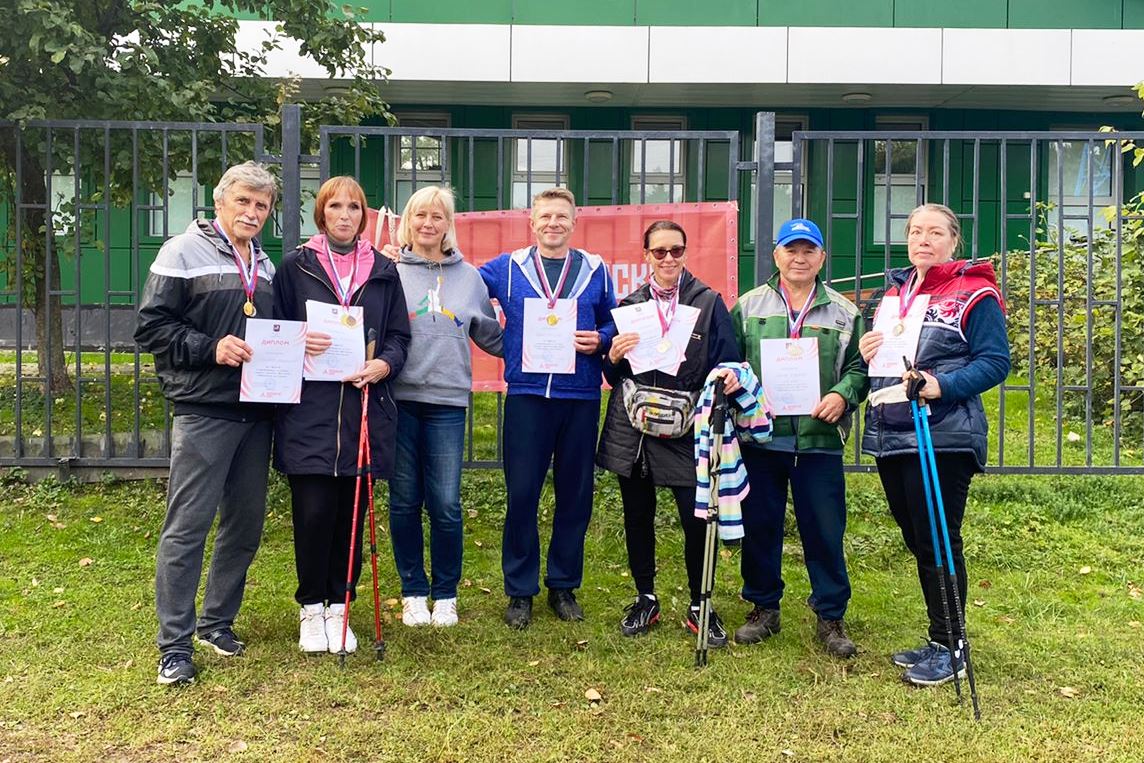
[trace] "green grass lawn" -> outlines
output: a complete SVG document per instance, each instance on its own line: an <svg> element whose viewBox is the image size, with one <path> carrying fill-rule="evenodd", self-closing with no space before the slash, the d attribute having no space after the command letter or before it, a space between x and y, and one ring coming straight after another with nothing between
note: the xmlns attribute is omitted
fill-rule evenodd
<svg viewBox="0 0 1144 763"><path fill-rule="evenodd" d="M363 650L339 670L336 658L299 654L288 494L282 480L274 480L263 547L250 572L247 597L237 628L249 645L249 654L229 661L198 651L199 682L177 691L154 685L153 562L164 499L159 483L5 485L0 502L0 760L372 760L1009 761L1140 760L1144 741L1144 481L1133 478L983 477L972 488L965 536L970 569L969 621L983 711L981 724L956 705L952 687L921 691L903 685L886 655L921 638L924 616L914 571L873 475L851 475L847 549L854 591L848 621L861 655L847 664L826 657L812 641L813 617L803 602L809 590L793 528L789 528L783 631L762 645L713 651L707 669L693 668L693 642L679 625L687 602L675 510L662 502L658 558L665 619L647 638L624 639L616 625L630 594L615 478L601 475L586 552L587 575L580 595L588 620L575 624L560 623L538 600L533 626L521 634L504 628L499 553L504 496L499 472L465 474L465 561L459 626L443 632L403 627L393 603L385 606L387 657L378 664ZM715 604L733 628L748 609L737 597L737 550L726 550L720 562ZM383 540L380 575L383 601L400 597L388 545ZM365 642L372 608L365 594L352 619ZM549 489L543 501L542 537L546 537L553 500ZM598 704L584 698L589 688L603 695Z"/></svg>

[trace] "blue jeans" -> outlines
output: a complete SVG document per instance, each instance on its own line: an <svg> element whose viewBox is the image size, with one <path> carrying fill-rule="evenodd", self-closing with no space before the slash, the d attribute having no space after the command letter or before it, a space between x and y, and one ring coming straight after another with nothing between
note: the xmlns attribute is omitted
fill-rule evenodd
<svg viewBox="0 0 1144 763"><path fill-rule="evenodd" d="M825 620L839 620L844 616L851 594L843 547L843 538L846 522L845 491L842 458L840 454L814 453L798 454L769 450L748 445L741 449L751 489L741 506L745 533L742 546L741 571L744 582L742 598L766 609L778 609L784 588L781 571L784 526L788 489L793 493L793 505L812 592L812 608Z"/></svg>
<svg viewBox="0 0 1144 763"><path fill-rule="evenodd" d="M455 597L461 575L463 540L460 494L466 412L466 408L411 401L399 401L394 472L388 482L390 494L390 527L396 568L401 580L403 596L431 596L434 600ZM424 504L429 516L432 589L425 573L421 509Z"/></svg>

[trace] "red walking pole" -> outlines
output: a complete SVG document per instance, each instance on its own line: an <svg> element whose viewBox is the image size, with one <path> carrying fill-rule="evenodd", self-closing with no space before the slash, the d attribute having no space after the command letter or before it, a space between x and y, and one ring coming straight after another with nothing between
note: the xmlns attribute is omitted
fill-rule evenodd
<svg viewBox="0 0 1144 763"><path fill-rule="evenodd" d="M363 388L361 408L362 412L359 433L359 441L357 461L357 471L349 548L341 641L341 647L339 651L339 663L343 668L347 653L346 642L351 601L351 591L353 584L353 573L355 550L357 543L356 527L359 515L363 467L368 447L368 384ZM372 489L370 499L372 506ZM372 487L372 476L369 483Z"/></svg>
<svg viewBox="0 0 1144 763"><path fill-rule="evenodd" d="M368 486L368 516L369 524L374 606L375 636L373 647L377 660L384 660L385 644L383 639L380 612L380 603L375 512L372 470L372 460L368 434L364 439L365 458ZM367 394L363 390L363 397Z"/></svg>

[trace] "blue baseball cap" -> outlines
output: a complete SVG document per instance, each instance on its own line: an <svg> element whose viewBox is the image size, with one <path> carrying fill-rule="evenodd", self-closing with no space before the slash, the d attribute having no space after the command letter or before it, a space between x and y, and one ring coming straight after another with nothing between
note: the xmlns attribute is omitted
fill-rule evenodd
<svg viewBox="0 0 1144 763"><path fill-rule="evenodd" d="M785 246L797 240L807 240L820 248L824 248L824 241L821 233L817 225L809 219L801 218L797 218L786 221L779 229L776 245Z"/></svg>

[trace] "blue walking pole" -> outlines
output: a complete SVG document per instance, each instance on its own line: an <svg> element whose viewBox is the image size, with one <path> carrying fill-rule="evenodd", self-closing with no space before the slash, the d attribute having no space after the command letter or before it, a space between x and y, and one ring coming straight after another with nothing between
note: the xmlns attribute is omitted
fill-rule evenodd
<svg viewBox="0 0 1144 763"><path fill-rule="evenodd" d="M963 702L959 674L958 659L963 656L966 668L975 719L980 721L980 709L965 622L964 611L957 585L956 572L944 507L932 438L928 420L928 411L924 412L918 402L920 391L925 381L908 360L903 358L907 372L907 397L910 401L917 439L929 522L936 566L939 577L942 608L947 627L948 646L951 654L951 667L959 702ZM946 587L951 589L959 632L955 643ZM942 541L939 545L939 527Z"/></svg>

